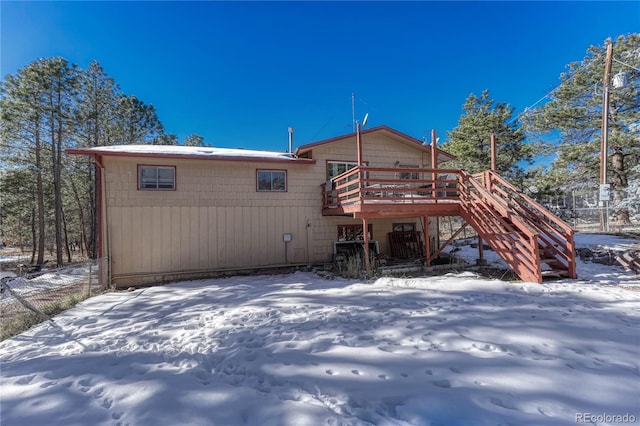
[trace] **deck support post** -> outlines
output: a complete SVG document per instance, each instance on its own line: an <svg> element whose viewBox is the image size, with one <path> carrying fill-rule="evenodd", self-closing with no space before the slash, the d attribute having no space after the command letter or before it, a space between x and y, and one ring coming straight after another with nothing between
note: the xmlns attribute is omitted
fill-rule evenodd
<svg viewBox="0 0 640 426"><path fill-rule="evenodd" d="M371 277L370 256L369 242L368 227L367 218L363 216L362 220L363 224L363 229L364 251L364 264L367 277Z"/></svg>
<svg viewBox="0 0 640 426"><path fill-rule="evenodd" d="M438 176L436 171L438 167L437 154L437 143L436 130L432 128L431 141L431 156L432 168L434 171L432 175L432 179L434 180L433 186L434 188L435 204L439 203L438 202L438 195L436 181L438 180ZM436 247L440 247L439 233L440 225L440 221L439 217L435 217L436 230L435 243ZM446 197L446 191L445 194Z"/></svg>
<svg viewBox="0 0 640 426"><path fill-rule="evenodd" d="M483 245L483 241L479 234L478 237L478 249L479 257L476 261L477 266L486 266L487 262L484 256Z"/></svg>
<svg viewBox="0 0 640 426"><path fill-rule="evenodd" d="M425 263L427 268L431 268L430 242L429 219L428 215L423 217L424 225L425 248Z"/></svg>
<svg viewBox="0 0 640 426"><path fill-rule="evenodd" d="M361 124L357 122L357 129L356 138L357 150L358 184L358 198L361 205L363 204L363 182L364 175L362 170L363 162L363 153L361 131Z"/></svg>

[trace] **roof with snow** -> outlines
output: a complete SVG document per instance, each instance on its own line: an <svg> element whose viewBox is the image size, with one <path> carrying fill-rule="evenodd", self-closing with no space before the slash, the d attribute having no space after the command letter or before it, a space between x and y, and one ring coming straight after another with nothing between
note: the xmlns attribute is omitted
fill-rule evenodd
<svg viewBox="0 0 640 426"><path fill-rule="evenodd" d="M255 150L236 149L207 147L199 147L176 145L114 145L108 146L74 149L67 149L66 152L73 155L147 157L224 160L247 161L286 162L302 162L307 163L314 162L307 159L301 159L291 153Z"/></svg>

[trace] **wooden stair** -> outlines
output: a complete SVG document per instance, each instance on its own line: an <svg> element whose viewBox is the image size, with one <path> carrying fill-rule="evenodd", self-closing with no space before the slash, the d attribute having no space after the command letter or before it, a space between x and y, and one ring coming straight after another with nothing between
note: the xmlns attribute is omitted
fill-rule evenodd
<svg viewBox="0 0 640 426"><path fill-rule="evenodd" d="M571 228L542 206L519 191L495 172L489 171L476 175L470 175L461 171L460 188L461 216L475 229L478 234L514 271L522 280L541 283L545 277L562 277L577 278L575 259L575 245Z"/></svg>

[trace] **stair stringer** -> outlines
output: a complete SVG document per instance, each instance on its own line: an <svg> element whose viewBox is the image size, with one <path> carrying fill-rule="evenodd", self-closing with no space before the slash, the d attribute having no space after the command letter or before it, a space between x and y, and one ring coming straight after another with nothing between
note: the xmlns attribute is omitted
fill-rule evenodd
<svg viewBox="0 0 640 426"><path fill-rule="evenodd" d="M482 174L482 181L486 189L493 195L507 203L511 211L522 218L538 235L538 241L541 265L544 269L542 275L566 276L572 278L577 278L574 233L570 226L534 200L524 194L494 171L487 171Z"/></svg>
<svg viewBox="0 0 640 426"><path fill-rule="evenodd" d="M507 203L490 193L478 180L463 172L462 177L460 196L461 202L461 216L478 234L513 270L523 281L542 283L542 274L538 241L538 234L520 217L510 210Z"/></svg>

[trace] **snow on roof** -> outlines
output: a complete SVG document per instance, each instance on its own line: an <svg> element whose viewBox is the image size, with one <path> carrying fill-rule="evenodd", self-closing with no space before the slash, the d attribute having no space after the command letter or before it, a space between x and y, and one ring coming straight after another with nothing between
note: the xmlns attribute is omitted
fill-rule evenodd
<svg viewBox="0 0 640 426"><path fill-rule="evenodd" d="M93 153L107 155L111 154L116 155L135 155L139 154L147 156L181 156L211 158L245 158L275 160L298 160L296 156L291 153L267 151L223 148L207 147L199 147L175 145L114 145L73 150L67 150L73 154L89 154Z"/></svg>

